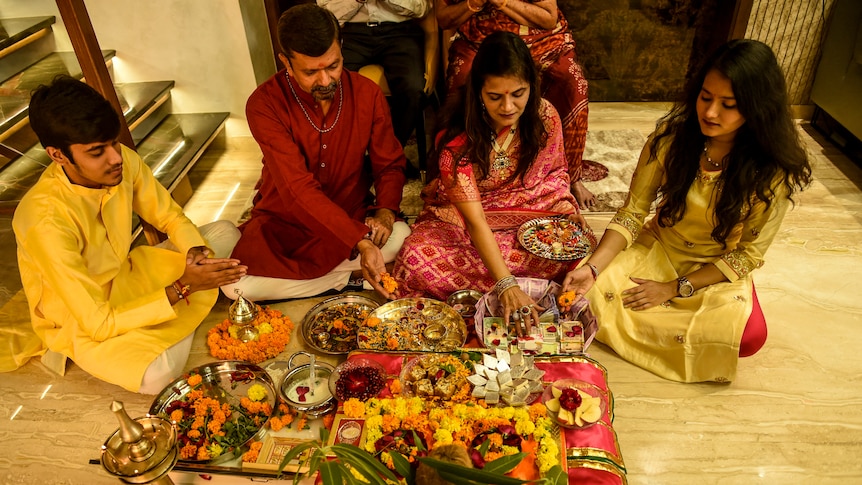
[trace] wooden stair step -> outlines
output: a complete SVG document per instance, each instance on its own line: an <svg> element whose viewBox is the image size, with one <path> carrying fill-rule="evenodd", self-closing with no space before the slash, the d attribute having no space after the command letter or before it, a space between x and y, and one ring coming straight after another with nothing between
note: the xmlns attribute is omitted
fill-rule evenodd
<svg viewBox="0 0 862 485"><path fill-rule="evenodd" d="M0 85L0 90L3 94L0 98L0 141L4 140L26 124L30 92L41 84L49 84L58 74L67 74L78 79L82 78L82 73L73 52L55 52L37 60L24 69L5 79ZM110 62L116 52L112 50L102 50L106 62Z"/></svg>
<svg viewBox="0 0 862 485"><path fill-rule="evenodd" d="M0 58L32 41L33 37L47 34L47 30L56 22L55 16L41 16L37 17L0 18Z"/></svg>

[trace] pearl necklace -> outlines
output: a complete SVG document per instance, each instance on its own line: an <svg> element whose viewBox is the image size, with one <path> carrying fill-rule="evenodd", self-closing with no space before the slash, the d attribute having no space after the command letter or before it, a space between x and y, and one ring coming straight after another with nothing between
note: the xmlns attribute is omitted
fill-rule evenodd
<svg viewBox="0 0 862 485"><path fill-rule="evenodd" d="M719 169L721 166L721 164L713 161L711 157L708 154L708 141L704 143L704 148L703 152L707 162L709 164L714 168Z"/></svg>
<svg viewBox="0 0 862 485"><path fill-rule="evenodd" d="M510 167L511 162L508 153L508 149L514 138L517 126L517 123L510 127L509 132L502 145L498 144L496 134L492 132L492 147L496 153L496 154L492 163L492 168L498 171L502 171Z"/></svg>
<svg viewBox="0 0 862 485"><path fill-rule="evenodd" d="M339 102L337 112L335 119L329 128L323 129L320 128L313 122L293 87L288 74L285 73L288 84L293 95L306 118L313 128L320 133L326 133L332 130L336 125L339 120L342 109L343 97L343 90L342 83L338 81L339 93Z"/></svg>

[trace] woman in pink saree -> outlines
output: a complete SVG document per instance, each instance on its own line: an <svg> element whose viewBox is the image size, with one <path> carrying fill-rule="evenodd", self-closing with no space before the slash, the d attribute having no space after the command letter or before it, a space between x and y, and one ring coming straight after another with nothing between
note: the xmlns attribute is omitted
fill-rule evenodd
<svg viewBox="0 0 862 485"><path fill-rule="evenodd" d="M522 223L538 217L564 215L585 226L570 190L560 119L552 105L540 97L537 71L526 45L515 33L498 32L487 37L477 53L463 98L452 104L436 143L440 174L424 190L425 206L395 261L394 276L399 283L399 297L430 296L444 301L453 291L470 288L484 293L494 289L503 305L505 320L519 318L525 322L523 330L538 322L539 307L517 284L515 276L557 279L562 277L571 263L544 259L525 251L517 240L517 231Z"/></svg>

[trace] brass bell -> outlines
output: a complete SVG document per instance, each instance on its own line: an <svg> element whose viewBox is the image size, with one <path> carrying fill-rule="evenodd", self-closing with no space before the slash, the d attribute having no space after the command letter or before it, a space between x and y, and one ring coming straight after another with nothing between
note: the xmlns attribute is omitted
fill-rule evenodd
<svg viewBox="0 0 862 485"><path fill-rule="evenodd" d="M258 312L258 308L256 304L243 297L241 290L237 289L234 290L238 297L234 303L229 307L229 319L233 324L240 325L250 324L255 318Z"/></svg>

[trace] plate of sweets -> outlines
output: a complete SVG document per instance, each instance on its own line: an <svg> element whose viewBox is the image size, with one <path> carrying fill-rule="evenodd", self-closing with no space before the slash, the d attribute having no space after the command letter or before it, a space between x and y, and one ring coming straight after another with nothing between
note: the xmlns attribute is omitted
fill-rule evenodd
<svg viewBox="0 0 862 485"><path fill-rule="evenodd" d="M583 229L580 225L565 218L555 217L547 217L530 220L521 225L518 231L518 240L525 249L533 254L546 259L565 261L580 259L588 255L596 244L596 238L590 229Z"/></svg>
<svg viewBox="0 0 862 485"><path fill-rule="evenodd" d="M302 333L305 340L313 349L326 354L345 354L357 348L357 331L371 312L379 306L378 302L370 298L359 295L344 295L330 298L323 301L314 306L305 316L301 325Z"/></svg>
<svg viewBox="0 0 862 485"><path fill-rule="evenodd" d="M542 398L549 412L554 418L557 424L562 427L580 429L590 427L600 420L605 415L607 408L607 398L606 393L596 386L589 383L573 379L562 379L556 381L545 389Z"/></svg>
<svg viewBox="0 0 862 485"><path fill-rule="evenodd" d="M407 362L403 367L400 376L402 387L402 395L409 397L417 396L426 399L440 399L452 402L464 402L470 398L471 385L466 378L472 373L471 365L451 354L431 354L415 357Z"/></svg>

